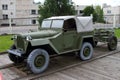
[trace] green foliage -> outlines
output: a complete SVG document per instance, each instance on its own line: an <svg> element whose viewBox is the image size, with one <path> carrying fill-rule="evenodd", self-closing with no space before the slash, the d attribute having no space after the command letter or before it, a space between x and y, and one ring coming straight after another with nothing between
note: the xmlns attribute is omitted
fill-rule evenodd
<svg viewBox="0 0 120 80"><path fill-rule="evenodd" d="M2 52L8 50L13 43L12 39L11 41L11 36L13 35L8 35L6 36L0 36L0 46L1 44L0 48L0 52Z"/></svg>
<svg viewBox="0 0 120 80"><path fill-rule="evenodd" d="M94 23L97 19L97 15L93 7L94 6L87 6L83 11L83 16L91 16L89 15L93 14L93 21Z"/></svg>
<svg viewBox="0 0 120 80"><path fill-rule="evenodd" d="M104 19L103 10L100 6L96 6L95 11L97 15L97 21L96 22L104 23L105 22Z"/></svg>
<svg viewBox="0 0 120 80"><path fill-rule="evenodd" d="M103 12L103 8L102 10L100 6L96 6L95 10L93 7L94 6L87 6L83 11L83 16L91 16L89 15L93 14L93 22L97 22L104 23L105 21L104 22Z"/></svg>
<svg viewBox="0 0 120 80"><path fill-rule="evenodd" d="M75 11L73 5L69 4L69 0L45 0L44 4L39 6L39 16L40 14L39 21L40 25L42 21L42 20L49 17L54 16L59 16L70 15L74 15L75 13Z"/></svg>
<svg viewBox="0 0 120 80"><path fill-rule="evenodd" d="M115 34L119 40L120 38L120 29L118 28L119 29L115 29Z"/></svg>
<svg viewBox="0 0 120 80"><path fill-rule="evenodd" d="M83 16L89 16L94 13L94 9L93 6L87 6L83 11Z"/></svg>

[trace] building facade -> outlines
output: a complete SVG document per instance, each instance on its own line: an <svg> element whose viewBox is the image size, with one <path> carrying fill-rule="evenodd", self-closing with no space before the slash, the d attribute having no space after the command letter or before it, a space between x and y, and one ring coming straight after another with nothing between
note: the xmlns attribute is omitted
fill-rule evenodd
<svg viewBox="0 0 120 80"><path fill-rule="evenodd" d="M15 18L15 3L14 5L15 0L0 0L0 16L1 22L0 20L1 24L0 22L1 25L8 24L9 22L8 18L9 20L10 16L11 18ZM3 19L3 20L2 21L2 19Z"/></svg>
<svg viewBox="0 0 120 80"><path fill-rule="evenodd" d="M36 4L35 5L34 0L0 0L0 21L1 19L0 23L1 21L0 25L5 25L9 24L10 20L12 23L12 24L17 25L32 24L37 24L37 20L33 18L39 17L38 16L38 5L40 4Z"/></svg>
<svg viewBox="0 0 120 80"><path fill-rule="evenodd" d="M109 6L110 7L105 7L103 8L105 20L109 23L111 23L115 22L116 24L120 24L120 6L113 7Z"/></svg>
<svg viewBox="0 0 120 80"><path fill-rule="evenodd" d="M102 7L103 7L104 16L104 20L108 23L113 24L115 21L116 24L120 24L120 6L113 7L109 5L105 4L104 3ZM77 10L77 15L81 15L80 16L83 14L83 10L86 9L84 8L90 5L76 5L75 8L76 12ZM94 7L95 9L95 6Z"/></svg>

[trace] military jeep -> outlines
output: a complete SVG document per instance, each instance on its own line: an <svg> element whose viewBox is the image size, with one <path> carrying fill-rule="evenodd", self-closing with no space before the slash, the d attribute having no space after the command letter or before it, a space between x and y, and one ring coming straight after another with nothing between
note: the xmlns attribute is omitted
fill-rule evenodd
<svg viewBox="0 0 120 80"><path fill-rule="evenodd" d="M48 66L50 60L50 56L54 55L67 54L65 53L77 52L80 59L83 60L87 60L91 58L93 54L94 38L94 30L91 16L86 17L68 16L58 16L56 17L51 17L43 20L39 31L35 32L28 33L24 34L18 34L13 36L14 44L8 51L10 60L14 62L15 63L20 63L24 61L26 59L27 64L30 69L33 73L40 73L46 70Z"/></svg>

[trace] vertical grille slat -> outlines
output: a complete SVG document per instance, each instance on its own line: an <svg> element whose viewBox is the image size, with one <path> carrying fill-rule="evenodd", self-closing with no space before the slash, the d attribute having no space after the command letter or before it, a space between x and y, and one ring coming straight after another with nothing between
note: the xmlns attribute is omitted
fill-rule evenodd
<svg viewBox="0 0 120 80"><path fill-rule="evenodd" d="M17 36L16 44L17 48L21 48L24 49L24 41L22 37L21 36Z"/></svg>

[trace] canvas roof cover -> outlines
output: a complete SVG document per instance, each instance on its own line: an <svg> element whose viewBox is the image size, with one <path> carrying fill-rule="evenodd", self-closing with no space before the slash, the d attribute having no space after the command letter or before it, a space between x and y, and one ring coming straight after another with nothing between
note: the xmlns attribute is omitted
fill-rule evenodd
<svg viewBox="0 0 120 80"><path fill-rule="evenodd" d="M75 19L76 22L77 32L82 32L93 31L94 30L93 25L92 16L86 16L88 17L84 16L86 17L76 16L58 16L54 17L46 18L48 19L63 19L64 20L73 19L71 18Z"/></svg>

